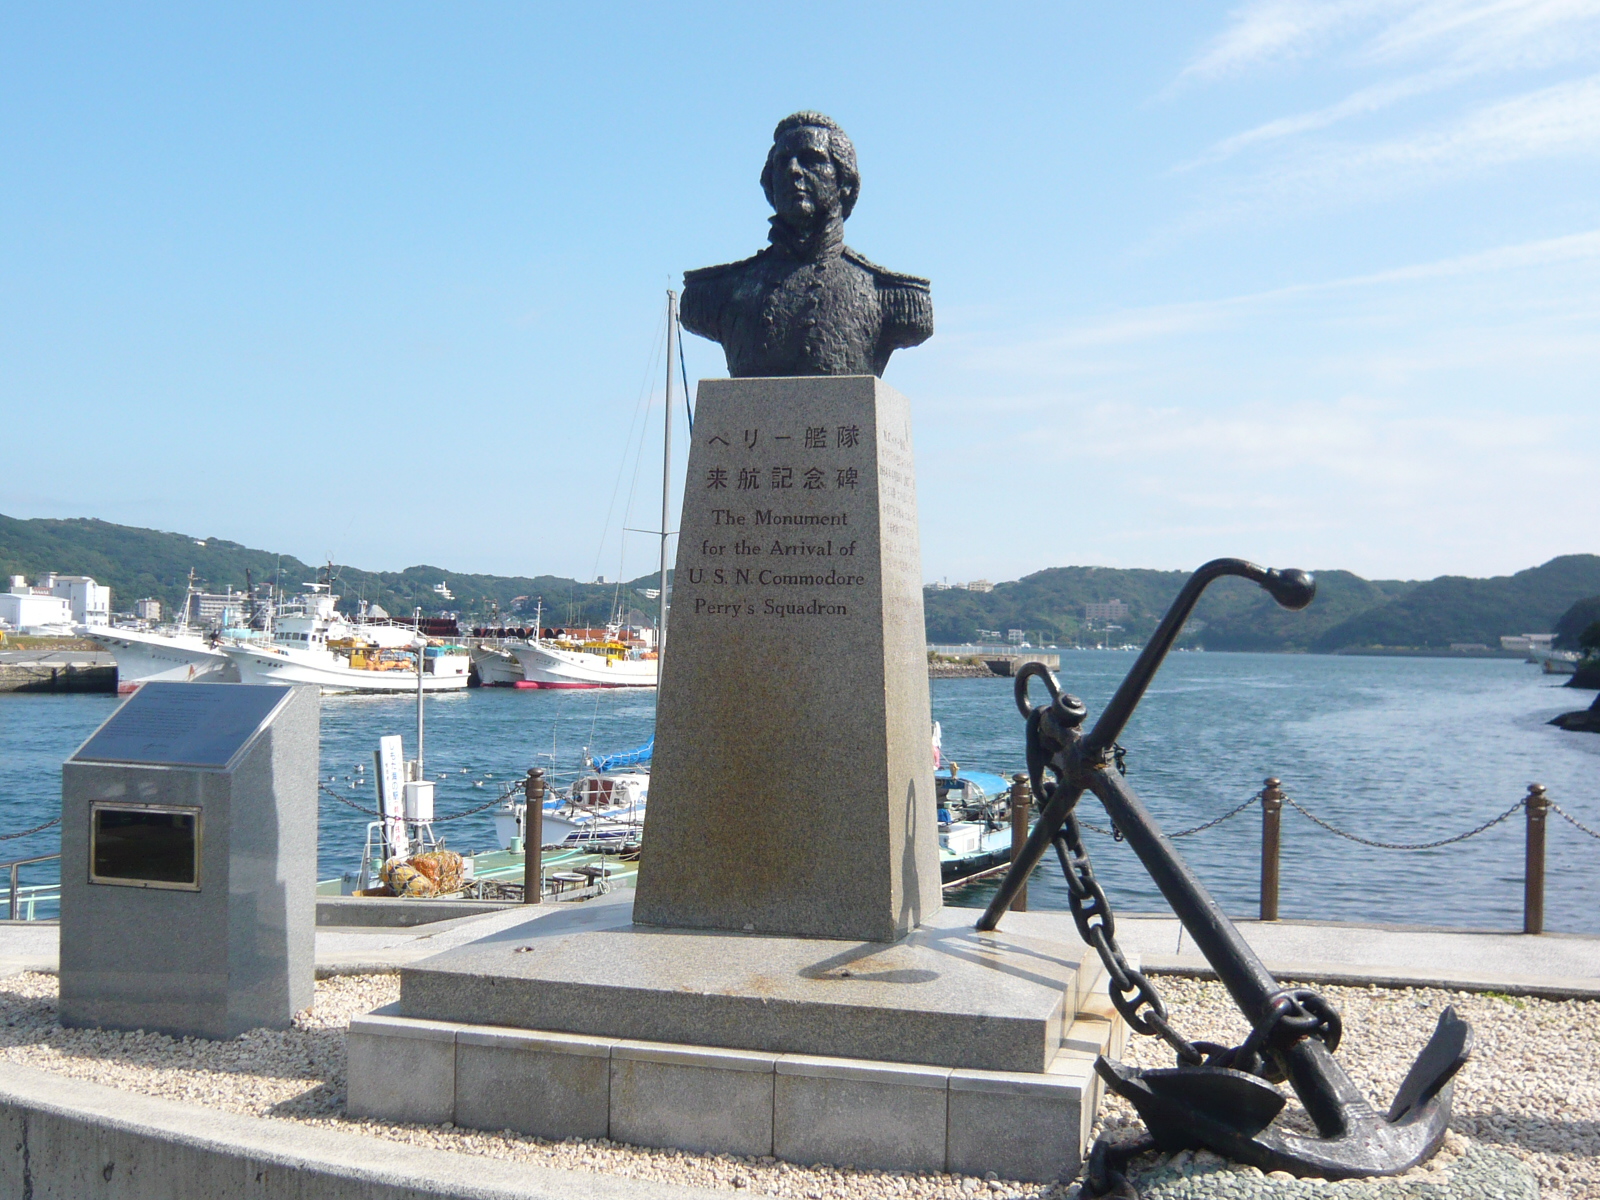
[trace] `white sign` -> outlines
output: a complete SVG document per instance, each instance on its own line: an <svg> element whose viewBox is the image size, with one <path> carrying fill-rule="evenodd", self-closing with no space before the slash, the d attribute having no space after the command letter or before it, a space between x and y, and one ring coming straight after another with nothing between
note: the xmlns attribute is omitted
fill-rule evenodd
<svg viewBox="0 0 1600 1200"><path fill-rule="evenodd" d="M405 854L409 846L404 818L404 768L402 739L398 734L380 737L379 749L375 754L379 797L379 810L384 819L385 833L391 856Z"/></svg>

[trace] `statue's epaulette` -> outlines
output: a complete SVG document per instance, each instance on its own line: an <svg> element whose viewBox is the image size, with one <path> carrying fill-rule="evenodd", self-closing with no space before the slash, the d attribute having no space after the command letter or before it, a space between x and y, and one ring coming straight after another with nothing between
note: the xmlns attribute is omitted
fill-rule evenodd
<svg viewBox="0 0 1600 1200"><path fill-rule="evenodd" d="M694 282L710 281L720 276L745 269L759 258L760 254L738 261L685 271L683 277L685 285Z"/></svg>
<svg viewBox="0 0 1600 1200"><path fill-rule="evenodd" d="M882 288L906 288L926 293L931 291L931 283L929 279L891 271L869 260L853 249L846 246L842 252L844 258L872 273L878 286Z"/></svg>

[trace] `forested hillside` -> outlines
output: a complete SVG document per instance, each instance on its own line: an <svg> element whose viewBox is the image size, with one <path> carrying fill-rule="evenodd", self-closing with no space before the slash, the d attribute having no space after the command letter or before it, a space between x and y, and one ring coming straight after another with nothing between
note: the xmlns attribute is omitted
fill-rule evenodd
<svg viewBox="0 0 1600 1200"><path fill-rule="evenodd" d="M0 575L25 574L30 580L44 571L88 575L111 587L114 610L130 611L134 600L152 595L172 609L181 603L191 567L198 583L205 591L243 590L247 569L254 584L277 581L287 594L299 592L301 585L321 578L320 569L290 556L249 548L230 541L118 525L96 520L18 520L0 515ZM333 591L342 596L347 610L363 598L396 614L409 614L419 605L426 614L457 610L465 623L481 623L497 613L531 621L536 603L542 596L546 623L583 624L604 622L616 602L648 612L655 606L634 589L654 586L653 579L601 586L553 576L517 577L465 574L422 564L397 572L376 572L335 564ZM455 597L448 602L432 590L442 581Z"/></svg>
<svg viewBox="0 0 1600 1200"><path fill-rule="evenodd" d="M1557 620L1579 601L1600 596L1600 555L1565 555L1514 575L1484 579L1441 577L1427 582L1367 580L1344 570L1318 570L1318 598L1304 613L1285 613L1254 585L1230 578L1212 586L1196 611L1184 640L1210 650L1347 651L1377 648L1444 649L1457 642L1497 646L1501 635L1553 631ZM0 515L0 573L36 576L45 571L90 575L113 588L113 608L126 612L139 597L156 596L170 606L180 602L191 566L206 591L244 588L247 568L254 582L276 581L290 594L318 576L318 568L299 560L227 541L84 520L17 520ZM1062 566L996 585L992 592L929 589L924 594L929 642L972 642L980 630L1025 629L1031 641L1094 644L1107 635L1084 620L1084 605L1121 599L1130 611L1111 641L1142 641L1149 635L1187 577L1187 572ZM602 586L554 576L518 577L466 574L426 565L385 573L336 564L333 585L348 609L363 598L396 613L458 611L466 624L484 623L495 615L530 621L536 601L543 598L546 624L598 623L618 605L650 613L655 606L639 590L656 586L653 577ZM447 602L432 589L443 581L455 597Z"/></svg>

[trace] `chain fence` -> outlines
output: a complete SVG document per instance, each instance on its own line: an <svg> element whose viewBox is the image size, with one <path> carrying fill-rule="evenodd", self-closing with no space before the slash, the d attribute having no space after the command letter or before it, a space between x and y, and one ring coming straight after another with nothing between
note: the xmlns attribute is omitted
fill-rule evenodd
<svg viewBox="0 0 1600 1200"><path fill-rule="evenodd" d="M58 816L30 829L6 834L0 834L0 841L8 841L23 838L47 829L60 823L61 818Z"/></svg>
<svg viewBox="0 0 1600 1200"><path fill-rule="evenodd" d="M1565 811L1559 804L1553 801L1549 801L1550 808L1570 824L1582 832L1593 838L1600 840L1600 832L1593 829L1584 824Z"/></svg>
<svg viewBox="0 0 1600 1200"><path fill-rule="evenodd" d="M459 812L432 817L432 822L436 824L460 819L478 814L503 803L522 789L522 783L518 782L490 800L478 806ZM381 819L383 815L375 809L368 808L337 792L324 784L319 783L318 788L320 792L368 816Z"/></svg>
<svg viewBox="0 0 1600 1200"><path fill-rule="evenodd" d="M1526 797L1520 798L1502 812L1470 830L1448 837L1426 842L1408 843L1388 842L1367 838L1342 829L1312 812L1291 797L1284 795L1283 801L1313 823L1334 835L1368 847L1392 850L1421 850L1438 848L1473 838L1506 821L1526 806ZM1172 840L1189 837L1217 826L1237 816L1261 802L1262 795L1257 792L1226 813L1195 826L1165 835ZM1553 800L1549 807L1584 833L1600 840L1600 833L1586 826L1560 808ZM1120 830L1102 827L1080 819L1082 827L1098 834L1122 840Z"/></svg>
<svg viewBox="0 0 1600 1200"><path fill-rule="evenodd" d="M1525 807L1526 799L1521 797L1503 812L1472 829L1456 835L1428 842L1414 843L1394 843L1365 838L1341 829L1312 813L1290 797L1284 796L1284 802L1317 825L1337 836L1368 847L1395 850L1420 850L1436 848L1464 841L1477 836L1505 821Z"/></svg>

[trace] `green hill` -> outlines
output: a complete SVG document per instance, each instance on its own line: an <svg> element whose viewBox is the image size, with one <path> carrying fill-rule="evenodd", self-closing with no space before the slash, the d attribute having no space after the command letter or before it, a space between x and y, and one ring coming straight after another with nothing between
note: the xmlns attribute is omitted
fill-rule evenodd
<svg viewBox="0 0 1600 1200"><path fill-rule="evenodd" d="M1378 647L1436 649L1463 642L1496 646L1501 635L1551 631L1575 603L1600 596L1600 555L1567 555L1510 576L1481 579L1447 576L1426 582L1372 581L1342 570L1318 570L1318 599L1303 613L1287 613L1247 581L1228 579L1213 585L1198 607L1184 639L1212 650L1345 652ZM205 590L244 589L247 569L255 584L276 580L290 594L318 576L316 567L296 559L222 540L117 525L95 520L18 520L0 515L0 573L34 576L46 571L90 575L113 589L113 607L126 612L139 597L156 596L172 607L180 603L191 567ZM1144 641L1184 583L1188 572L1074 566L1053 568L997 585L989 592L948 589L924 591L928 641L939 643L975 641L979 630L1023 629L1035 641L1093 644L1103 635L1084 621L1084 605L1121 600L1129 611L1115 640ZM334 588L349 609L362 598L395 613L456 611L468 626L500 616L528 622L542 596L546 624L591 624L606 621L616 604L650 613L654 606L636 590L655 586L653 576L618 584L597 585L554 576L514 577L461 573L423 564L397 572L372 572L346 565L334 567ZM445 602L432 588L444 582L455 598Z"/></svg>
<svg viewBox="0 0 1600 1200"><path fill-rule="evenodd" d="M1501 635L1552 631L1555 623L1575 602L1600 592L1600 555L1566 555L1513 575L1483 579L1443 576L1421 585L1387 603L1358 613L1324 631L1313 644L1315 650L1330 651L1375 647L1446 648L1453 643L1482 643L1495 648Z"/></svg>
<svg viewBox="0 0 1600 1200"><path fill-rule="evenodd" d="M211 592L245 588L247 569L254 584L277 580L289 595L300 590L300 585L320 578L319 569L290 556L252 549L227 540L123 526L91 519L15 519L0 515L0 575L24 574L31 579L44 571L89 575L111 588L113 609L128 612L137 598L157 597L173 612L182 602L189 571L193 567L198 585ZM613 610L618 584L595 585L555 576L511 577L459 573L423 564L397 572L373 572L336 564L333 590L344 598L340 607L351 610L360 598L378 604L394 614L408 614L420 606L426 615L447 609L461 613L463 623L482 623L495 613L531 621L538 598L543 597L545 623L584 624L604 622ZM650 612L654 606L632 589L654 586L653 577L621 584L623 605ZM432 587L445 582L455 599L446 602Z"/></svg>

